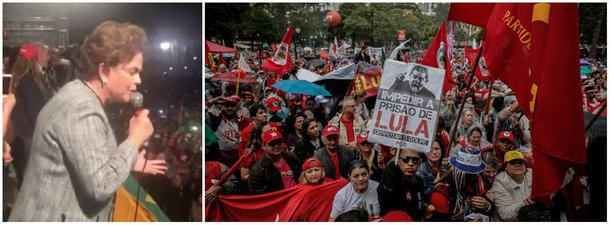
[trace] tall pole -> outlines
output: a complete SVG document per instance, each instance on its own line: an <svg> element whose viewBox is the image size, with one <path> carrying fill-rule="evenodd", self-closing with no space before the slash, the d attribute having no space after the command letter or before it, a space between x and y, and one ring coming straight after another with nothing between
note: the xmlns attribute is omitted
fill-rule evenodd
<svg viewBox="0 0 610 225"><path fill-rule="evenodd" d="M466 102L465 99L462 99L459 110L458 111L458 116L456 120L455 120L451 130L450 131L450 138L449 147L447 151L445 151L445 158L448 157L448 154L452 148L455 138L458 123L459 123L464 106L465 102ZM464 95L464 96L471 91L470 90L469 88L471 84L481 56L483 48L483 46L481 46L475 61L475 64L473 69L470 73L469 80L467 87L467 91Z"/></svg>

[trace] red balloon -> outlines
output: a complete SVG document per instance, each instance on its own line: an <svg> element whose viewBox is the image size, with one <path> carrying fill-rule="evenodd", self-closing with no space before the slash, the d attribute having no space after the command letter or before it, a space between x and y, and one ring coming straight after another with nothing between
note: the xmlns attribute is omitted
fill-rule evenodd
<svg viewBox="0 0 610 225"><path fill-rule="evenodd" d="M327 22L329 26L336 26L340 24L341 22L341 17L339 13L335 11L330 11L326 14L325 19L326 23Z"/></svg>
<svg viewBox="0 0 610 225"><path fill-rule="evenodd" d="M234 76L239 78L242 79L246 77L246 72L244 70L240 69L236 69L234 72Z"/></svg>

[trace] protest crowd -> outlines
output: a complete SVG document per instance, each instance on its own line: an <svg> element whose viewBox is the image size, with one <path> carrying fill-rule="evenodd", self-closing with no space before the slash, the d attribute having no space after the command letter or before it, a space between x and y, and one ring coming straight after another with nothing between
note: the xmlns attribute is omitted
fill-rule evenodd
<svg viewBox="0 0 610 225"><path fill-rule="evenodd" d="M373 54L366 41L359 41L355 48L339 46L336 40L328 49L310 48L293 51L283 45L290 46L291 29L287 32L282 42L269 48L225 57L209 47L218 45L206 40L205 147L205 221L263 221L267 218L283 221L593 221L601 219L597 212L605 215L605 173L597 174L606 168L605 155L605 134L586 134L586 163L567 165L561 174L544 181L533 169L544 164L533 160L544 154L535 151L540 134L533 132L532 115L521 111L530 102L520 102L520 92L503 79L489 79L487 65L475 67L480 57L480 48L493 48L491 40L476 49L465 46L446 48L445 22L428 50L407 49L402 45L383 49L383 54ZM387 104L384 109L409 111L415 104L403 98L405 107L379 102L383 98L402 94L437 100L433 115L421 132L430 133L428 149L422 152L407 145L401 148L381 143L371 136L380 134L374 129L389 123L382 118L379 105ZM578 97L584 104L573 107L589 115L606 115L607 71L605 59L582 59ZM558 183L558 190L554 190L548 203L531 194L536 182ZM397 81L386 89L384 78L394 71L389 65L414 65L411 74L397 75L387 82ZM313 88L302 86L290 89L280 84L301 81L317 84L332 94L313 94ZM557 142L585 136L583 130L571 130L561 136L551 137ZM285 202L287 208L296 207L293 217L285 217L273 200ZM438 80L434 77L431 67L445 69ZM393 113L388 126L393 129L396 119L400 128L403 118L395 119ZM440 81L439 94L431 88L435 79ZM438 63L435 55L437 51L445 53ZM404 125L412 121L405 115ZM397 135L397 131L388 133L388 137ZM407 76L410 81L402 83Z"/></svg>

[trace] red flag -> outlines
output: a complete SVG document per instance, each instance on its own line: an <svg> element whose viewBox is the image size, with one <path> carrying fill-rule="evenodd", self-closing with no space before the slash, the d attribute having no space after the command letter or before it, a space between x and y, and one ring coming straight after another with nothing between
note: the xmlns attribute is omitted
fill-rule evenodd
<svg viewBox="0 0 610 225"><path fill-rule="evenodd" d="M579 63L579 40L578 11L576 3L555 4L539 3L521 3L503 4L497 3L486 27L486 46L483 51L490 72L505 83L515 92L521 109L531 120L531 132L534 162L532 196L538 202L549 205L549 195L559 190L569 165L586 163L584 128L582 101L580 94ZM570 138L556 139L565 136L565 131L570 131Z"/></svg>
<svg viewBox="0 0 610 225"><path fill-rule="evenodd" d="M452 20L470 24L481 27L485 27L491 12L494 8L495 3L451 3L448 15L446 20Z"/></svg>
<svg viewBox="0 0 610 225"><path fill-rule="evenodd" d="M477 69L475 72L475 76L480 80L488 80L493 78L493 77L490 73L485 62L485 58L484 57L479 60L477 67ZM476 58L480 50L480 48L474 49L469 49L465 46L465 55L468 61L473 64L470 67L471 71L474 67L474 63L476 63ZM485 42L483 41L481 45L481 46L485 46Z"/></svg>
<svg viewBox="0 0 610 225"><path fill-rule="evenodd" d="M214 62L213 55L210 50L206 40L205 49L205 65L209 65L210 66L210 70L214 73L217 71L216 68L216 66Z"/></svg>
<svg viewBox="0 0 610 225"><path fill-rule="evenodd" d="M457 82L453 79L451 69L451 64L447 52L447 48L446 21L443 22L433 41L431 43L428 49L425 53L423 57L421 64L429 66L438 68L445 69L445 82L443 88L443 95L454 86Z"/></svg>
<svg viewBox="0 0 610 225"><path fill-rule="evenodd" d="M274 72L281 76L292 68L292 62L290 56L290 46L292 38L292 26L290 26L287 32L283 38L276 51L274 56L270 58L267 58L263 64L263 68L267 71Z"/></svg>
<svg viewBox="0 0 610 225"><path fill-rule="evenodd" d="M222 196L212 202L206 202L206 221L260 222L281 221L328 221L332 207L335 194L348 183L346 179L341 179L316 186L304 185L298 185L294 187L275 192L259 195L252 195L246 196L242 195Z"/></svg>

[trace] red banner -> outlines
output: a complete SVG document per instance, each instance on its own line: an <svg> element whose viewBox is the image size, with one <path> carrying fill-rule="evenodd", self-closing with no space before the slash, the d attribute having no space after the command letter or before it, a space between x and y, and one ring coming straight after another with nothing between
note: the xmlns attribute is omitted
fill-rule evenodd
<svg viewBox="0 0 610 225"><path fill-rule="evenodd" d="M534 162L532 196L536 202L550 204L549 195L558 191L563 181L566 170L571 164L585 164L586 160L583 113L579 73L579 42L578 9L576 3L557 4L539 3L497 3L486 26L486 44L482 49L490 72L509 86L517 97L521 111L531 119L531 132ZM556 138L565 136L565 131L570 131L570 138L559 141Z"/></svg>
<svg viewBox="0 0 610 225"><path fill-rule="evenodd" d="M353 91L364 90L366 93L366 97L373 97L377 96L380 82L381 78L382 71L380 68L379 70L375 70L364 72L360 72L355 75L355 79L352 83L351 91L347 94L350 95Z"/></svg>
<svg viewBox="0 0 610 225"><path fill-rule="evenodd" d="M452 20L470 24L481 27L485 26L491 13L494 8L494 3L451 3L448 15L447 20Z"/></svg>
<svg viewBox="0 0 610 225"><path fill-rule="evenodd" d="M257 222L288 221L321 221L325 222L329 219L335 194L349 182L344 179L338 180L315 186L305 185L300 185L287 189L275 192L260 195L240 196L242 195L221 196L213 202L206 202L205 217L207 221Z"/></svg>

